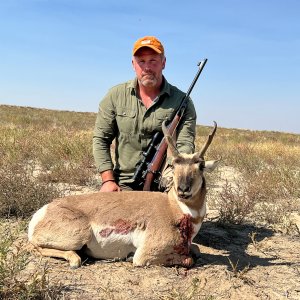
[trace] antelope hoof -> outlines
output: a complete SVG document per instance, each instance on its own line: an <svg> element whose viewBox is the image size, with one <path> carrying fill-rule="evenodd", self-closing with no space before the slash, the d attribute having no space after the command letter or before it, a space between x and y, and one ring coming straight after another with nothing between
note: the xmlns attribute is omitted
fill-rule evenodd
<svg viewBox="0 0 300 300"><path fill-rule="evenodd" d="M70 251L68 254L66 259L69 261L70 268L72 269L76 269L80 267L81 265L81 258L74 252Z"/></svg>
<svg viewBox="0 0 300 300"><path fill-rule="evenodd" d="M189 268L191 268L194 264L194 259L191 257L185 257L182 261L182 266Z"/></svg>
<svg viewBox="0 0 300 300"><path fill-rule="evenodd" d="M71 264L70 262L70 269L74 270L80 267L82 265L80 264Z"/></svg>

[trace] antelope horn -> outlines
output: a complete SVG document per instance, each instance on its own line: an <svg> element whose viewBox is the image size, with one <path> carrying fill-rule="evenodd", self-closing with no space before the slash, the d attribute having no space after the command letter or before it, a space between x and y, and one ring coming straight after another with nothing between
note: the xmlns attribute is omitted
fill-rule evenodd
<svg viewBox="0 0 300 300"><path fill-rule="evenodd" d="M206 152L212 141L217 129L217 124L214 120L214 127L213 129L209 135L205 144L202 148L198 155L199 157L204 159L204 156Z"/></svg>
<svg viewBox="0 0 300 300"><path fill-rule="evenodd" d="M165 141L166 141L169 148L172 156L175 157L177 157L179 154L179 152L176 147L175 142L172 136L171 136L169 131L166 125L166 121L163 121L162 126L162 130L164 135Z"/></svg>

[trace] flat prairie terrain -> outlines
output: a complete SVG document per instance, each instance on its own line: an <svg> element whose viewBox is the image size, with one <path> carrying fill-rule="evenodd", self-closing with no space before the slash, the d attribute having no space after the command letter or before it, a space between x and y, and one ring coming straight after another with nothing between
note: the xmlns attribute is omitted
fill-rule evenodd
<svg viewBox="0 0 300 300"><path fill-rule="evenodd" d="M300 299L300 135L276 132L264 132L219 128L216 136L207 153L207 159L216 159L222 157L222 163L215 172L207 175L208 189L208 213L200 230L194 240L200 247L201 254L192 268L154 266L142 268L133 267L132 262L95 260L82 256L83 266L73 271L65 260L42 257L28 248L26 232L28 222L34 211L54 198L66 195L88 193L99 189L100 182L93 163L91 141L95 114L44 110L0 105L0 218L0 299L159 299L163 300L210 299ZM196 145L199 150L210 129L204 126L198 126Z"/></svg>

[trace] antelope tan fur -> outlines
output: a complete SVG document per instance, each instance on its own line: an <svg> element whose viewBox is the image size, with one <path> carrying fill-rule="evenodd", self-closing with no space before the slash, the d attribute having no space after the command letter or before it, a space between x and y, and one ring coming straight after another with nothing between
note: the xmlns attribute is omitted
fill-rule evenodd
<svg viewBox="0 0 300 300"><path fill-rule="evenodd" d="M203 171L212 171L219 161L204 161L204 155L215 134L217 126L215 122L214 129L200 152L192 154L179 154L172 138L169 134L165 124L163 124L164 135L170 149L174 175L172 188L168 193L137 191L111 192L98 192L90 194L70 196L54 200L37 211L30 222L28 233L29 242L44 256L58 257L68 260L72 269L81 266L81 260L76 251L83 249L87 255L99 259L125 259L130 253L134 253L133 264L137 266L156 265L179 265L188 267L193 264L193 260L190 256L190 248L192 240L199 230L206 213L206 186Z"/></svg>

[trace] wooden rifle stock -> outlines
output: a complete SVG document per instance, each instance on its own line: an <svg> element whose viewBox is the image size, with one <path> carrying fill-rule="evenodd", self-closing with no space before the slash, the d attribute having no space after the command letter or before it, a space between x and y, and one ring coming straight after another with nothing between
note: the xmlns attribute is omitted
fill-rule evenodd
<svg viewBox="0 0 300 300"><path fill-rule="evenodd" d="M157 175L160 171L166 156L167 148L167 144L164 137L160 143L157 148L157 150L151 161L147 167L147 175L146 173L143 189L145 191L151 191L151 187L154 180ZM171 122L167 127L171 136L173 136L178 125L183 115L186 108L189 97L190 94L202 71L208 59L205 59L198 64L199 69L190 87L182 101L180 106L174 117Z"/></svg>
<svg viewBox="0 0 300 300"><path fill-rule="evenodd" d="M152 182L153 182L155 177L160 170L165 159L167 148L167 144L164 137L162 140L159 145L155 154L151 162L148 166L147 173L145 179L143 190L146 191L150 191L151 189ZM168 129L170 133L170 135L173 135L179 122L181 118L177 113L168 127Z"/></svg>

